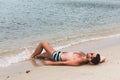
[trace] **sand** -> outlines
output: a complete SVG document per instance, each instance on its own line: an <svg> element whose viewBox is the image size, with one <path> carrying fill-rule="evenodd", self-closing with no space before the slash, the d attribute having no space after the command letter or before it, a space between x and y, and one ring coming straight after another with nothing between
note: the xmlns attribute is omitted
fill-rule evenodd
<svg viewBox="0 0 120 80"><path fill-rule="evenodd" d="M83 43L81 43L62 49L62 51L81 51L79 50L86 52L97 52L106 57L106 61L105 62L98 65L89 65L89 64L76 67L77 66L47 66L43 65L39 60L39 66L37 67L33 66L29 60L16 64L14 64L6 68L0 69L0 80L119 80L120 78L120 59L120 37L111 37L113 38L108 38L97 40L87 42Z"/></svg>

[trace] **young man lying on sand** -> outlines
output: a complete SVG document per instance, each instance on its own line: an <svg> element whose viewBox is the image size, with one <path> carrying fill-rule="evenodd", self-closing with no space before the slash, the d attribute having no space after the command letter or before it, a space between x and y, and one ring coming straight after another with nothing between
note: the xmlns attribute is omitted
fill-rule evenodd
<svg viewBox="0 0 120 80"><path fill-rule="evenodd" d="M36 56L37 57L42 58L46 58L49 60L45 60L44 63L46 65L61 65L76 66L80 66L82 64L88 63L92 64L96 64L94 65L101 63L105 61L105 58L100 56L100 54L92 53L88 53L86 54L82 52L63 52L54 50L53 47L50 46L47 42L43 41L37 46L37 47L33 54L32 54L30 58L32 59L30 60L34 60ZM42 53L42 52L44 48L46 52Z"/></svg>

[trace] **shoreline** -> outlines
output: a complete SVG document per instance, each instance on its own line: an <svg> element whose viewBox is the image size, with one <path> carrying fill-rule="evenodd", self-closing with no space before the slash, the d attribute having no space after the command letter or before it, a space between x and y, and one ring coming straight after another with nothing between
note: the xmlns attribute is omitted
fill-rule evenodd
<svg viewBox="0 0 120 80"><path fill-rule="evenodd" d="M11 65L12 64L21 62L26 60L30 57L29 56L23 49L24 48L20 49L23 51L18 51L20 52L13 54L15 53L11 54L6 53L9 55L5 56L3 53L4 57L3 55L2 58L0 60L1 64L0 65L0 69L2 67L6 67ZM57 45L56 48L54 44L52 44L55 49L58 50L63 50L67 48L71 47L75 45L79 45L81 46L77 46L81 48L76 50L77 51L82 49L81 44L83 44L83 45L87 43L89 44L89 42L92 42L101 41L105 39L108 40L106 39L117 38L118 37L119 39L120 35L120 34L112 34L114 35L103 36L99 37L101 36L97 37L95 37L86 39L82 39L78 41L73 41L75 42L71 41L73 42L68 44L62 45L60 46L59 44L57 48ZM31 48L31 51L35 50L33 49L35 48ZM82 52L84 50L83 48ZM112 43L114 44L113 41ZM35 45L34 47L36 47Z"/></svg>
<svg viewBox="0 0 120 80"><path fill-rule="evenodd" d="M119 52L120 48L120 37L110 37L112 38L107 38L103 39L95 40L90 41L77 44L61 49L63 51L82 51L86 53L89 52L97 52L99 53L107 58L106 62L102 64L100 64L101 67L102 65L102 68L107 67L108 67L107 71L109 69L109 65L112 67L110 68L115 68L115 67L119 68L117 67L118 66L120 65L120 61L118 57L120 56ZM23 62L16 63L4 68L0 68L0 80L7 80L5 79L12 80L18 80L20 79L18 75L22 76L21 77L30 75L34 75L33 76L30 80L34 80L35 79L35 75L34 74L40 73L38 74L45 76L45 74L43 75L41 72L41 71L44 72L44 70L48 70L48 74L49 73L52 72L52 69L55 68L57 69L55 70L59 72L62 73L59 71L58 70L62 68L62 70L67 69L65 68L70 68L70 69L73 67L63 66L44 66L39 60L38 62L40 66L38 67L34 67L29 60L25 60L27 61L21 61ZM84 72L85 69L90 67L91 69L91 65L85 65L77 67L78 69L82 67L83 69L82 71ZM31 72L27 75L26 71L30 71ZM96 68L100 68L99 66L100 65L97 66L93 66ZM113 59L117 59L117 62L112 62L116 60ZM43 79L47 79L50 80L47 78L41 78ZM72 72L73 70L67 70ZM26 80L30 78L25 78L27 79L23 79ZM100 70L95 69L95 70L100 71ZM53 80L56 80L54 77ZM50 78L49 74L48 77ZM111 80L114 79L113 77ZM51 71L49 71L50 68ZM84 73L87 74L87 72ZM112 74L113 73L109 74L112 75ZM73 69L75 68L74 66ZM105 71L107 72L106 69ZM80 73L82 72L77 72ZM75 70L77 70L76 68ZM90 71L89 69L88 71ZM70 73L72 74L74 73ZM101 72L100 74L102 74ZM116 57L118 58L115 58ZM116 65L118 65L116 66L115 65ZM36 71L37 70L39 71ZM57 75L56 76L57 78ZM40 77L39 78L41 79Z"/></svg>

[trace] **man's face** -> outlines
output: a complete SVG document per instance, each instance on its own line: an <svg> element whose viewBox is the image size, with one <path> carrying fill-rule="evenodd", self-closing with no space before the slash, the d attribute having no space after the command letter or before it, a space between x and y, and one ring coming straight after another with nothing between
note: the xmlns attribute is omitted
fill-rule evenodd
<svg viewBox="0 0 120 80"><path fill-rule="evenodd" d="M92 64L91 60L95 57L96 57L97 54L95 53L88 53L87 56L87 58L90 64Z"/></svg>

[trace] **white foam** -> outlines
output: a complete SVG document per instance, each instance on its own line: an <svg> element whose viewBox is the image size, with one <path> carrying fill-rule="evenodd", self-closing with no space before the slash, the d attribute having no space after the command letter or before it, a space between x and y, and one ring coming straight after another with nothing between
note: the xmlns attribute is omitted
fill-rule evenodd
<svg viewBox="0 0 120 80"><path fill-rule="evenodd" d="M1 58L0 59L0 67L6 67L14 63L19 63L17 62L23 61L29 59L30 55L31 54L29 54L24 51L20 53L15 55L8 56Z"/></svg>
<svg viewBox="0 0 120 80"><path fill-rule="evenodd" d="M95 37L87 39L83 39L79 41L75 42L71 42L70 44L61 46L54 48L57 50L65 48L70 46L73 45L85 42L96 40L104 39L116 37L120 37L120 34L114 34L116 35L112 35L100 37Z"/></svg>

